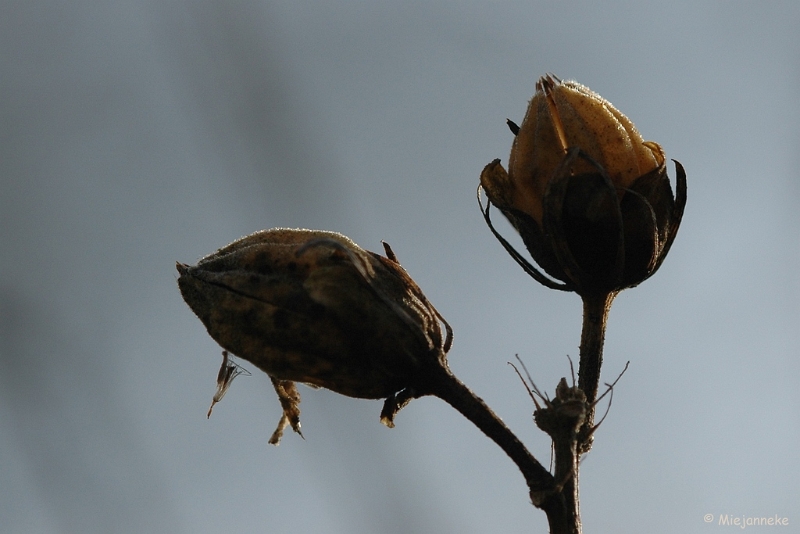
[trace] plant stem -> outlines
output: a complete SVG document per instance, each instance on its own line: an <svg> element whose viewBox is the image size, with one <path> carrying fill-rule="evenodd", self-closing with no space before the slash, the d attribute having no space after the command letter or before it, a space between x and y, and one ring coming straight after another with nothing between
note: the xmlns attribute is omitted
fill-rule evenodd
<svg viewBox="0 0 800 534"><path fill-rule="evenodd" d="M436 396L448 403L474 424L499 446L508 455L521 471L531 492L550 492L554 487L554 480L549 471L542 466L505 424L489 407L482 399L475 394L446 368L438 366L426 373L426 393Z"/></svg>
<svg viewBox="0 0 800 534"><path fill-rule="evenodd" d="M557 482L561 487L560 494L564 502L564 513L563 518L559 518L559 524L562 532L570 534L580 534L582 530L580 515L579 484L579 464L577 450L577 441L575 432L571 432L571 436L562 436L562 439L554 439L553 443L555 462L555 477ZM553 520L550 519L551 532L557 532L553 527Z"/></svg>
<svg viewBox="0 0 800 534"><path fill-rule="evenodd" d="M563 442L568 450L562 451L556 444L556 474L568 473L559 480L543 467L495 413L465 385L453 375L446 366L428 370L423 384L419 384L419 390L438 397L448 403L474 424L499 446L516 464L525 478L532 503L546 513L551 534L580 534L580 518L578 508L576 438L573 423L570 444Z"/></svg>
<svg viewBox="0 0 800 534"><path fill-rule="evenodd" d="M591 430L594 424L595 407L593 405L597 397L602 363L604 339L608 316L616 292L610 292L597 294L581 295L583 302L583 322L580 349L579 378L578 386L586 396L586 401L590 407L587 415L579 445L579 453L586 453L591 447Z"/></svg>

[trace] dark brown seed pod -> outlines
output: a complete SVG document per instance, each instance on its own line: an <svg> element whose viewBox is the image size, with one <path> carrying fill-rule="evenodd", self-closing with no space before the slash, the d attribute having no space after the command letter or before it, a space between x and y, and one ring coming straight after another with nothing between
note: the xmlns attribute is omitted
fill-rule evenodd
<svg viewBox="0 0 800 534"><path fill-rule="evenodd" d="M386 398L415 384L419 374L432 365L443 366L453 337L450 328L401 266L387 244L385 257L362 249L345 236L333 232L277 228L258 232L238 240L199 261L195 267L177 263L180 276L178 282L183 298L205 325L210 335L225 349L259 367L275 381L301 382L356 398Z"/></svg>

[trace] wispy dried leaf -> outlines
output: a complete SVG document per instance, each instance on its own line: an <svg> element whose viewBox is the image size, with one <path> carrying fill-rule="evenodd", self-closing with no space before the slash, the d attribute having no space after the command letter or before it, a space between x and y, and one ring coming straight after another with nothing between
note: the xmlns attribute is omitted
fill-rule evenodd
<svg viewBox="0 0 800 534"><path fill-rule="evenodd" d="M218 373L217 382L217 389L213 397L212 402L207 414L207 418L210 418L214 405L222 400L234 379L240 375L251 376L251 373L234 361L227 351L222 351L223 360Z"/></svg>

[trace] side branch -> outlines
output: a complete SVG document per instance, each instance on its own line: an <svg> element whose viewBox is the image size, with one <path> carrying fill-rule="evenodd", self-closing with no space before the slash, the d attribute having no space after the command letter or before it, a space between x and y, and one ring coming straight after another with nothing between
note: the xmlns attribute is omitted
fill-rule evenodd
<svg viewBox="0 0 800 534"><path fill-rule="evenodd" d="M431 368L427 375L423 389L425 394L431 394L445 401L458 411L474 424L499 446L511 458L521 471L531 492L533 503L537 506L541 506L541 499L535 496L548 494L554 490L556 485L554 478L530 452L497 415L475 394L445 367Z"/></svg>
<svg viewBox="0 0 800 534"><path fill-rule="evenodd" d="M418 386L417 395L434 395L448 403L468 419L504 450L521 471L529 488L529 493L532 503L547 514L551 534L580 534L580 517L578 507L578 468L576 448L576 430L580 427L585 411L585 402L578 402L578 414L573 413L574 401L566 403L567 407L551 407L557 414L551 418L558 431L551 434L557 449L556 477L543 467L504 423L486 404L444 366L430 369L425 375L424 383ZM537 411L537 424L541 425L539 411ZM563 413L567 413L566 427L563 419ZM578 391L582 401L584 395ZM560 399L554 402L561 403Z"/></svg>

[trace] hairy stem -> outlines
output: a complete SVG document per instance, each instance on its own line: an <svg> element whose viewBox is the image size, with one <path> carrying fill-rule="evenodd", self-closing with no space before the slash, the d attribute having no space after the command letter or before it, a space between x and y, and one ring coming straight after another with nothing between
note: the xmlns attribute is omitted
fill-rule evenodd
<svg viewBox="0 0 800 534"><path fill-rule="evenodd" d="M572 453L557 455L566 461L562 469L557 467L557 473L565 470L571 474L559 481L546 469L535 458L495 413L476 395L444 366L429 371L419 390L438 397L452 406L474 424L499 446L512 460L520 470L529 488L529 493L532 503L546 513L551 534L580 534L580 521L577 506L577 456L575 452L575 431L572 432Z"/></svg>
<svg viewBox="0 0 800 534"><path fill-rule="evenodd" d="M591 447L591 432L594 422L595 409L593 405L597 398L602 362L604 340L608 316L616 292L582 295L583 303L583 322L580 349L579 378L578 386L586 396L586 401L590 407L582 430L578 453L586 453Z"/></svg>
<svg viewBox="0 0 800 534"><path fill-rule="evenodd" d="M564 513L563 518L559 518L560 532L571 534L580 534L582 530L580 516L579 483L579 466L576 435L573 431L571 436L563 436L559 439L554 439L555 475L557 484L560 489L560 495L563 500ZM551 532L557 532L553 527L553 522L551 519Z"/></svg>
<svg viewBox="0 0 800 534"><path fill-rule="evenodd" d="M452 406L474 424L499 446L520 469L531 491L551 491L554 486L554 480L549 471L542 466L505 424L488 406L484 401L475 394L445 367L436 367L436 371L431 369L426 378L426 392L440 398Z"/></svg>

